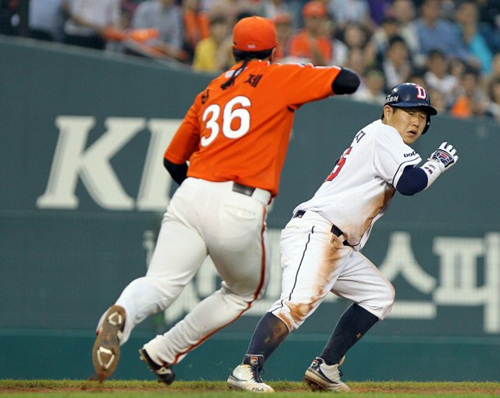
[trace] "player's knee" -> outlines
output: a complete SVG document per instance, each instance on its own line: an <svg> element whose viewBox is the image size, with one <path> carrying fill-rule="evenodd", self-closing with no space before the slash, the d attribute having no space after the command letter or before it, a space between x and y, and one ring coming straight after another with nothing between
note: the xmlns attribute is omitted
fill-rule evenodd
<svg viewBox="0 0 500 398"><path fill-rule="evenodd" d="M236 305L241 307L242 311L248 309L250 304L261 299L264 294L264 290L263 289L259 292L257 294L253 291L248 289L237 291L232 290L228 286L223 284L220 290L220 294L224 297L224 300L232 302Z"/></svg>
<svg viewBox="0 0 500 398"><path fill-rule="evenodd" d="M379 319L382 320L388 316L391 311L394 304L396 295L395 290L392 284L388 283L387 288L383 290L381 295L379 299L380 306L379 313L380 311Z"/></svg>
<svg viewBox="0 0 500 398"><path fill-rule="evenodd" d="M357 303L365 309L382 320L388 316L392 309L393 305L395 301L395 290L393 286L388 282L387 282L384 289L378 289L377 294L372 296L368 299Z"/></svg>
<svg viewBox="0 0 500 398"><path fill-rule="evenodd" d="M221 292L223 295L234 296L238 297L243 300L247 303L250 303L261 299L264 295L266 291L269 280L267 276L263 281L257 280L241 280L230 284L224 281L221 285Z"/></svg>
<svg viewBox="0 0 500 398"><path fill-rule="evenodd" d="M272 311L272 313L284 322L287 326L290 331L299 328L309 316L313 313L315 308L312 304L302 303L294 303L285 301L283 305L275 310Z"/></svg>

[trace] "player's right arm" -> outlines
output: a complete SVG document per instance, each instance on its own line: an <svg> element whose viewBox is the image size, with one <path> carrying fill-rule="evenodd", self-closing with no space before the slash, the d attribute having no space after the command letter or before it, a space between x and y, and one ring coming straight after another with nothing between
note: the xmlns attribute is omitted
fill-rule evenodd
<svg viewBox="0 0 500 398"><path fill-rule="evenodd" d="M166 158L163 159L163 164L164 166L167 170L172 178L176 183L180 185L187 177L188 166L186 162L182 164L177 164L170 161Z"/></svg>
<svg viewBox="0 0 500 398"><path fill-rule="evenodd" d="M358 75L353 71L347 68L341 68L341 70L333 82L332 87L333 92L338 95L347 94L351 94L355 92L360 84L360 79Z"/></svg>
<svg viewBox="0 0 500 398"><path fill-rule="evenodd" d="M198 98L187 113L182 123L179 127L164 155L163 164L175 182L181 184L187 176L188 166L187 162L191 156L199 148L200 134L200 128L197 115L198 103Z"/></svg>

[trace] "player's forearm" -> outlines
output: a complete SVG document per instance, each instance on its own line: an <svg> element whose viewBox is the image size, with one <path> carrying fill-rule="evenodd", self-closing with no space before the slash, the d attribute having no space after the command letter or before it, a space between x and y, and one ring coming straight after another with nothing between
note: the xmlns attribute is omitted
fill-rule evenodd
<svg viewBox="0 0 500 398"><path fill-rule="evenodd" d="M413 195L425 189L430 185L428 177L426 173L422 168L418 167L407 167L401 176L397 184L396 188L401 194L409 196Z"/></svg>
<svg viewBox="0 0 500 398"><path fill-rule="evenodd" d="M187 177L188 166L187 163L181 164L177 164L170 161L166 158L164 158L163 161L164 166L167 170L171 176L174 181L180 185Z"/></svg>

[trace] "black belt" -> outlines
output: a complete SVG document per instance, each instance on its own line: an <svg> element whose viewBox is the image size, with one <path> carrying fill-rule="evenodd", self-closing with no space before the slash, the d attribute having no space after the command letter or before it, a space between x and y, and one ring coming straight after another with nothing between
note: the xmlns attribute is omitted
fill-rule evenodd
<svg viewBox="0 0 500 398"><path fill-rule="evenodd" d="M235 182L234 181L232 191L249 196L252 196L256 189L256 188L240 184L239 184Z"/></svg>
<svg viewBox="0 0 500 398"><path fill-rule="evenodd" d="M338 237L344 235L344 239L345 237L345 236L342 231L336 225L332 225L331 230L332 233ZM299 210L294 214L293 218L302 218L306 211L302 210ZM346 246L350 246L346 239L343 243Z"/></svg>

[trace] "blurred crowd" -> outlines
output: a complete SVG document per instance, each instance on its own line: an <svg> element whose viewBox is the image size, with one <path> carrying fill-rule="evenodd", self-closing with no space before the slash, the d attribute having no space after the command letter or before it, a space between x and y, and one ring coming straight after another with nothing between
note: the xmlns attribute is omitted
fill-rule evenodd
<svg viewBox="0 0 500 398"><path fill-rule="evenodd" d="M381 104L390 88L404 81L416 82L429 90L434 106L441 112L460 118L479 116L491 117L500 122L500 0L423 0L419 1L401 0L0 0L0 34L28 36L40 40L45 40L179 63L196 71L214 73L223 71L233 64L231 34L234 24L243 17L258 15L272 19L277 27L279 43L274 61L282 63L311 63L315 65L335 65L349 67L361 76L363 82L353 98L363 101ZM22 5L26 9L27 29L21 31Z"/></svg>

